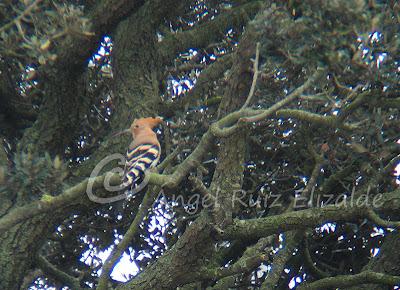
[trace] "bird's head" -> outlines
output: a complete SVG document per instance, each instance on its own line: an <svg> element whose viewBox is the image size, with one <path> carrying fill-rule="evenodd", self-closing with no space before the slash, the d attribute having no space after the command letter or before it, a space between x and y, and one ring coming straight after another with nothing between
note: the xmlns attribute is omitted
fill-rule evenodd
<svg viewBox="0 0 400 290"><path fill-rule="evenodd" d="M135 119L132 124L130 128L130 132L131 132L133 136L135 136L139 133L145 130L152 130L154 127L163 122L163 119L159 117L154 117L156 118L150 117L146 118Z"/></svg>
<svg viewBox="0 0 400 290"><path fill-rule="evenodd" d="M117 136L124 134L131 133L133 137L137 136L140 132L143 132L147 130L152 130L154 127L163 122L163 119L160 117L154 117L156 118L150 117L145 118L135 119L131 125L129 129L126 129L122 131L118 132L113 135L114 137Z"/></svg>

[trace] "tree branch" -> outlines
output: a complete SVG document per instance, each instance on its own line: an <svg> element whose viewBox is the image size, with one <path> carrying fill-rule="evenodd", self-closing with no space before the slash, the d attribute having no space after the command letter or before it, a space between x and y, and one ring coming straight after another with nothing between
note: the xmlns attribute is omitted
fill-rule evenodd
<svg viewBox="0 0 400 290"><path fill-rule="evenodd" d="M37 258L37 264L43 272L58 281L72 288L73 289L78 289L76 290L83 289L82 287L81 287L78 279L58 269L45 258L42 256L40 254Z"/></svg>
<svg viewBox="0 0 400 290"><path fill-rule="evenodd" d="M219 268L211 270L200 271L201 277L219 279L239 273L249 273L257 267L264 261L269 257L264 254L258 254L251 257L243 257L236 262L228 268Z"/></svg>
<svg viewBox="0 0 400 290"><path fill-rule="evenodd" d="M310 76L304 84L297 88L285 98L275 104L267 110L263 111L257 115L251 117L247 117L244 121L249 122L256 122L265 119L270 116L280 108L289 103L293 101L299 97L309 88L313 85L315 81L319 79L322 75L324 71L325 70L321 68L317 68L315 72L314 72L312 76Z"/></svg>
<svg viewBox="0 0 400 290"><path fill-rule="evenodd" d="M208 92L211 89L215 86L215 82L223 77L225 72L232 64L234 54L230 53L219 58L213 63L204 68L201 72L199 76L196 81L196 85L193 89L189 91L187 95L171 103L166 103L164 107L160 110L166 115L174 115L176 110L183 109L187 105L189 105L196 100L203 100L203 98ZM208 106L212 104L214 100L218 101L221 100L221 96L215 96L203 101Z"/></svg>
<svg viewBox="0 0 400 290"><path fill-rule="evenodd" d="M248 109L236 111L229 114L210 126L209 130L205 133L195 149L182 163L177 166L172 174L163 175L165 174L149 173L150 177L149 184L157 185L169 188L176 188L179 184L196 165L208 152L208 150L214 142L215 136L223 137L230 134L236 129L235 126L227 128L222 128L233 123L242 117L249 116L268 117L281 107L291 100L294 96L290 95L286 98L266 110L254 110ZM79 203L78 197L83 196L86 190L89 179L83 181L67 190L58 196L53 197L52 201L37 201L27 205L15 209L0 219L0 232L24 220L32 217L40 213L52 210L68 204ZM296 110L285 110L286 113L293 112L299 116L305 116L304 119L318 119L319 124L324 124L329 125L333 121L328 117L316 117L314 114L306 112L296 113ZM94 188L98 188L102 185L107 174L97 177L94 181ZM111 181L116 184L121 181L118 174L109 176ZM390 163L391 166L400 157L396 156ZM384 171L391 169L389 164ZM321 118L329 118L325 121Z"/></svg>
<svg viewBox="0 0 400 290"><path fill-rule="evenodd" d="M391 286L400 284L400 276L395 276L369 271L365 271L354 275L341 275L322 279L315 282L302 284L296 289L303 290L314 290L334 288L339 288L358 285L366 284L367 283L382 284Z"/></svg>
<svg viewBox="0 0 400 290"><path fill-rule="evenodd" d="M243 25L257 13L263 4L259 1L254 1L249 3L236 7L229 12L220 15L211 21L198 26L197 28L175 34L175 33L168 34L158 46L158 51L160 56L160 60L170 61L172 58L180 52L190 47L205 47L211 42L221 39L228 27L240 27Z"/></svg>
<svg viewBox="0 0 400 290"><path fill-rule="evenodd" d="M63 194L51 198L51 200L45 201L36 201L26 205L15 208L6 215L0 219L0 233L2 233L13 226L25 220L33 217L39 214L55 210L61 207L65 206L74 202L78 204L79 200L86 191L88 179L83 181L63 192ZM96 177L93 187L96 188L103 186L105 175L101 175L103 176Z"/></svg>
<svg viewBox="0 0 400 290"><path fill-rule="evenodd" d="M354 130L358 128L358 126L347 123L342 123L338 117L334 116L324 116L317 114L301 110L295 109L284 109L276 111L276 117L294 118L312 123L318 125L334 128L342 128L349 131Z"/></svg>
<svg viewBox="0 0 400 290"><path fill-rule="evenodd" d="M259 239L257 243L246 248L243 254L233 265L228 268L220 269L216 269L217 273L213 277L218 279L218 281L212 288L213 290L222 289L228 289L227 285L229 284L233 288L235 282L237 274L242 273L248 273L265 261L268 260L267 255L268 253L266 249L268 247L273 243L274 235L269 237Z"/></svg>
<svg viewBox="0 0 400 290"><path fill-rule="evenodd" d="M372 208L369 208L367 211L367 216L370 220L372 222L379 226L385 227L389 227L400 228L400 222L398 221L390 221L382 219Z"/></svg>
<svg viewBox="0 0 400 290"><path fill-rule="evenodd" d="M295 229L303 229L309 227L313 227L331 221L347 221L356 220L360 218L368 218L368 208L364 205L358 205L359 201L349 201L343 202L339 205L329 205L319 208L314 208L292 212L285 213L278 215L258 219L240 220L235 220L233 225L227 228L222 236L227 239L231 239L250 238L255 239L270 235L277 232L294 230ZM380 206L376 208L382 211L389 210L398 211L400 200L400 189L383 194L379 200Z"/></svg>
<svg viewBox="0 0 400 290"><path fill-rule="evenodd" d="M256 45L256 54L255 59L253 65L253 78L249 94L244 104L241 109L243 109L247 107L251 101L255 91L255 88L256 86L259 73L258 67L259 65L259 57L260 45L259 41Z"/></svg>
<svg viewBox="0 0 400 290"><path fill-rule="evenodd" d="M262 284L260 288L262 290L275 289L275 286L278 282L280 278L286 264L292 256L294 250L299 243L302 234L302 230L299 231L293 231L286 233L286 242L283 249L282 249L275 255L273 259L272 268L268 275Z"/></svg>
<svg viewBox="0 0 400 290"><path fill-rule="evenodd" d="M312 259L312 257L309 250L309 245L306 234L304 234L304 240L303 255L305 259L305 263L309 269L313 276L320 278L324 278L329 277L329 274L319 269L314 263Z"/></svg>
<svg viewBox="0 0 400 290"><path fill-rule="evenodd" d="M301 95L304 91L310 87L313 83L322 73L321 69L317 68L316 72L302 85L296 89L286 97L269 108L265 110L248 110L244 109L230 114L216 123L211 126L211 131L214 136L221 137L226 137L234 133L242 124L242 122L255 122L269 117L282 107L288 104L293 101ZM227 128L222 128L228 125L230 125L238 120L239 120L236 124L232 126Z"/></svg>

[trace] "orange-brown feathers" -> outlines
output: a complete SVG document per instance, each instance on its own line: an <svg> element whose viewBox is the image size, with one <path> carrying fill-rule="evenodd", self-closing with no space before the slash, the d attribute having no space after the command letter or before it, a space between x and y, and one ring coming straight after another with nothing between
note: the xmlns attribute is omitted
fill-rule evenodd
<svg viewBox="0 0 400 290"><path fill-rule="evenodd" d="M161 154L161 147L156 134L153 130L154 127L162 122L161 118L150 118L135 119L129 130L125 130L124 132L131 132L133 139L132 143L131 143L127 152L125 170L125 175L123 185L128 188L133 195L143 181L142 179L145 173L145 171L157 165Z"/></svg>
<svg viewBox="0 0 400 290"><path fill-rule="evenodd" d="M157 136L152 129L163 121L161 118L157 117L155 118L149 117L147 118L135 119L130 128L131 133L133 138L133 142L131 143L130 148L136 147L137 145L144 144L150 144L159 145L158 141Z"/></svg>

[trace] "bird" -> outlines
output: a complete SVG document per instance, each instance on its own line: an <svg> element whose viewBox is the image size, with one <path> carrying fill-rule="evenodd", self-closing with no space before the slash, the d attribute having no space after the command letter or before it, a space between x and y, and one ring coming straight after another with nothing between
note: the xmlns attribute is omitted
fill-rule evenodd
<svg viewBox="0 0 400 290"><path fill-rule="evenodd" d="M140 184L144 182L145 171L156 166L161 156L161 147L156 134L153 130L153 128L162 123L163 119L160 117L148 117L134 120L130 128L123 132L131 132L133 140L130 145L126 153L125 168L122 186L132 194L138 191L138 188L144 188Z"/></svg>

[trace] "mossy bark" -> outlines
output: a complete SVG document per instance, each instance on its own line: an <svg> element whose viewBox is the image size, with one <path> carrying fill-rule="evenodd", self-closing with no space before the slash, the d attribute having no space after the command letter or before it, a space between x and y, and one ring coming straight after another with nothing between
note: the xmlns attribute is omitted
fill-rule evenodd
<svg viewBox="0 0 400 290"><path fill-rule="evenodd" d="M41 215L15 226L0 236L0 289L14 290L19 290L25 276L30 270L34 268L36 255L41 247L42 243L47 235L50 234L53 228L52 224L52 220L49 216Z"/></svg>

